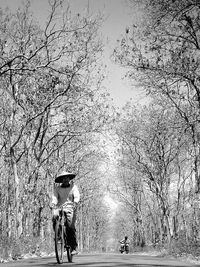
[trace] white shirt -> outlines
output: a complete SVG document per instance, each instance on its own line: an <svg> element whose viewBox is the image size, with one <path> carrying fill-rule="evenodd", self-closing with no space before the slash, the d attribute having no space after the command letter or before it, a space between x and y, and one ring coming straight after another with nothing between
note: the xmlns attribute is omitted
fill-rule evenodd
<svg viewBox="0 0 200 267"><path fill-rule="evenodd" d="M61 185L57 186L54 187L54 189L52 197L52 204L54 204L58 206L58 207L64 204L69 205L73 203L78 203L80 200L80 194L77 186L72 183L69 187L62 187Z"/></svg>

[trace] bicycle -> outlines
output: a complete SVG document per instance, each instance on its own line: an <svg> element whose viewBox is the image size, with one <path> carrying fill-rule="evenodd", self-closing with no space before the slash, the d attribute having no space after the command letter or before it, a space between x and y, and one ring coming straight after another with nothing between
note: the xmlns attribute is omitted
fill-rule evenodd
<svg viewBox="0 0 200 267"><path fill-rule="evenodd" d="M124 253L128 254L129 252L129 244L125 243L123 243L119 242L121 243L119 251L120 251L122 255Z"/></svg>
<svg viewBox="0 0 200 267"><path fill-rule="evenodd" d="M55 251L57 262L57 263L61 264L63 263L64 255L64 249L66 249L67 253L68 262L72 262L72 258L73 256L71 252L72 252L72 249L68 241L68 234L66 230L68 228L66 227L68 222L67 222L62 205L59 211L59 214L56 219L55 228Z"/></svg>

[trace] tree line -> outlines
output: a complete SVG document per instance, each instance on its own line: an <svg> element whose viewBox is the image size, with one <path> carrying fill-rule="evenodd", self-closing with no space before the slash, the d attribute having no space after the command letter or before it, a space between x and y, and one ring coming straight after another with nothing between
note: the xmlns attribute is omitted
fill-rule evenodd
<svg viewBox="0 0 200 267"><path fill-rule="evenodd" d="M37 246L41 249L52 251L53 236L50 207L49 207L54 180L57 174L64 169L77 173L77 183L83 196L79 207L80 215L78 219L80 247L87 250L92 246L98 246L98 241L90 240L90 235L100 236L106 221L106 216L102 216L101 209L106 215L106 209L100 201L103 195L99 187L100 183L98 170L104 151L98 149L97 141L101 132L105 131L105 125L110 119L110 111L106 93L101 90L101 85L104 75L100 61L102 50L102 43L98 35L98 29L102 20L101 16L93 16L76 14L72 16L69 7L64 6L64 1L49 1L50 11L44 27L35 21L31 12L30 1L13 13L8 9L0 11L1 24L0 29L1 36L0 43L0 93L1 97L0 112L0 165L1 171L0 186L1 202L0 209L1 253L4 257L37 251ZM96 212L92 211L98 205L102 206Z"/></svg>
<svg viewBox="0 0 200 267"><path fill-rule="evenodd" d="M144 89L151 100L144 106L140 107L131 103L127 104L119 121L116 132L121 143L121 152L118 163L120 182L112 189L115 194L119 195L124 204L129 209L128 214L134 223L129 231L134 243L141 246L148 244L155 246L166 247L169 251L181 254L191 252L198 255L200 232L199 226L200 160L199 154L200 150L199 135L200 108L199 66L199 47L200 29L199 25L200 11L199 1L188 0L180 1L171 1L143 0L139 4L143 11L144 21L139 25L131 25L126 29L123 38L118 43L113 52L113 58L115 62L127 68L127 77L138 86ZM128 1L133 8L138 5L138 1Z"/></svg>

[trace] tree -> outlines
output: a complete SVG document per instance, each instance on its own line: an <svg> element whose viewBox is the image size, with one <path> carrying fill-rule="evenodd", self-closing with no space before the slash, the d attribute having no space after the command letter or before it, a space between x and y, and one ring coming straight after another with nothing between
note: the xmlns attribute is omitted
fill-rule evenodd
<svg viewBox="0 0 200 267"><path fill-rule="evenodd" d="M109 117L109 109L107 101L107 96L100 91L100 85L104 74L99 70L100 56L102 49L102 45L98 37L98 29L102 17L82 16L78 15L71 17L69 7L62 14L61 20L57 20L57 12L63 10L62 1L50 1L50 12L46 24L43 29L33 20L28 3L14 14L1 10L1 24L0 28L1 36L0 82L1 86L0 93L1 97L0 114L1 126L0 147L1 155L0 159L1 169L1 192L2 196L1 217L1 230L7 241L14 237L18 241L20 236L33 235L37 237L47 237L51 221L48 205L54 177L63 167L78 171L86 157L90 158L93 149L95 132L100 133Z"/></svg>
<svg viewBox="0 0 200 267"><path fill-rule="evenodd" d="M176 110L168 110L165 105L161 106L157 102L150 106L141 108L141 112L135 109L127 106L126 112L124 117L119 125L118 134L121 145L121 157L119 162L120 184L116 193L118 194L121 200L131 212L133 220L135 221L135 228L137 227L141 242L144 244L151 239L153 243L159 240L165 244L167 238L169 246L172 238L177 234L177 230L171 222L175 219L180 219L181 212L184 207L181 203L185 202L185 195L188 190L189 182L192 177L191 173L193 171L191 158L187 154L189 142L183 128L181 128L177 116Z"/></svg>
<svg viewBox="0 0 200 267"><path fill-rule="evenodd" d="M118 48L115 49L114 54L116 61L130 69L128 76L132 79L137 79L142 86L147 90L147 92L154 96L162 95L170 102L171 106L176 108L181 121L185 123L185 129L191 142L193 149L192 156L194 168L194 173L196 181L196 192L199 192L199 144L199 90L199 27L198 23L199 17L199 4L195 1L166 1L164 2L147 0L142 2L144 6L145 16L145 22L142 28L133 27L126 31L126 35L119 44Z"/></svg>

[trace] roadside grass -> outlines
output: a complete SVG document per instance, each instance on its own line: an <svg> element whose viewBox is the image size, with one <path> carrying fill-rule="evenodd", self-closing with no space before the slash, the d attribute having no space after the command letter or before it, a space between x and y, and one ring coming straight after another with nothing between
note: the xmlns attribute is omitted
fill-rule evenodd
<svg viewBox="0 0 200 267"><path fill-rule="evenodd" d="M53 239L51 242L48 237L48 239L42 239L35 237L25 236L27 237L21 237L21 238L17 240L14 238L10 238L9 240L5 238L0 240L0 262L6 262L20 259L25 258L38 257L42 256L46 256L50 254L54 251L54 246Z"/></svg>

